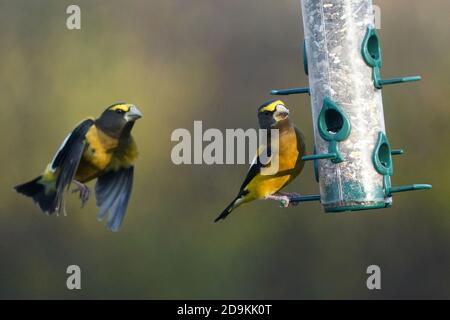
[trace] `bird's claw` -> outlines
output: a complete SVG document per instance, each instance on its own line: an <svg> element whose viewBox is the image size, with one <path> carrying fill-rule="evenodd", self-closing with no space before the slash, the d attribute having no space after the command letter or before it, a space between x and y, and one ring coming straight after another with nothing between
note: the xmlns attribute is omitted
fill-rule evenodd
<svg viewBox="0 0 450 320"><path fill-rule="evenodd" d="M280 198L281 204L280 202L280 207L283 208L288 208L290 205L291 201L288 196L284 196Z"/></svg>
<svg viewBox="0 0 450 320"><path fill-rule="evenodd" d="M266 198L267 199L278 201L280 201L280 207L284 208L288 208L290 205L291 201L290 197L284 194L273 194L275 195L271 195Z"/></svg>
<svg viewBox="0 0 450 320"><path fill-rule="evenodd" d="M283 208L287 208L291 206L295 207L299 205L300 202L295 200L298 199L300 196L300 194L296 193L283 193L281 194L275 195L271 197L271 198L275 200L279 200L281 202L280 207Z"/></svg>
<svg viewBox="0 0 450 320"><path fill-rule="evenodd" d="M91 191L90 190L86 185L81 183L77 181L74 181L77 187L71 191L74 193L79 192L79 197L81 201L81 208L83 208L87 202L89 200Z"/></svg>
<svg viewBox="0 0 450 320"><path fill-rule="evenodd" d="M299 205L300 203L301 202L295 199L298 199L302 196L298 193L291 192L293 193L286 193L286 196L289 197L290 201L290 205L295 207Z"/></svg>

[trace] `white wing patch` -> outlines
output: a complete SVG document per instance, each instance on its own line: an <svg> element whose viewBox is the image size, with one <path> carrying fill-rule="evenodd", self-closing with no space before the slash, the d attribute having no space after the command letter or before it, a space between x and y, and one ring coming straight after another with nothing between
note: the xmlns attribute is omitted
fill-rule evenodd
<svg viewBox="0 0 450 320"><path fill-rule="evenodd" d="M258 157L265 151L265 146L260 146L257 153L253 159L249 167L248 171L250 171L253 166L257 164ZM268 157L269 162L271 159L271 157ZM266 156L267 158L267 155Z"/></svg>
<svg viewBox="0 0 450 320"><path fill-rule="evenodd" d="M252 167L255 165L256 165L258 157L258 155L255 155L255 156L252 161L248 170L249 172L251 168Z"/></svg>
<svg viewBox="0 0 450 320"><path fill-rule="evenodd" d="M68 134L55 154L51 162L50 169L53 173L57 168L54 165L54 163L58 155L64 147L66 144L72 133L72 132Z"/></svg>

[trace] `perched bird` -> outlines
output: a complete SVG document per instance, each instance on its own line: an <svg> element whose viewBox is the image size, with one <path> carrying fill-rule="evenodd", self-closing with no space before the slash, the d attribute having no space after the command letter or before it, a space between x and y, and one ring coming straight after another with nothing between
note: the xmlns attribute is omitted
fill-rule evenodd
<svg viewBox="0 0 450 320"><path fill-rule="evenodd" d="M253 161L237 196L215 220L215 222L224 219L235 209L243 204L254 200L263 199L269 199L279 201L287 208L290 204L291 198L299 195L292 193L284 193L278 192L283 188L301 173L305 162L301 159L305 152L304 136L299 129L295 128L289 118L289 111L283 102L279 100L267 102L258 108L258 120L260 128L268 130L269 134L271 129L278 129L279 138L278 143L278 169L276 173L270 174L262 174L262 169L270 165L270 163L263 164L261 161L261 155L263 151L273 159L270 140L269 138L267 145L260 145L258 153Z"/></svg>
<svg viewBox="0 0 450 320"><path fill-rule="evenodd" d="M123 220L131 192L133 180L134 162L138 155L137 148L131 133L133 127L136 120L143 116L134 104L118 103L107 108L98 119L89 118L80 123L67 137L42 175L29 182L16 186L15 190L20 193L32 198L43 211L48 214L65 212L64 197L72 182L78 187L72 192L79 192L83 208L90 195L90 190L84 183L97 178L95 188L97 208L99 208L98 219L102 220L108 213L107 227L114 231L118 230Z"/></svg>

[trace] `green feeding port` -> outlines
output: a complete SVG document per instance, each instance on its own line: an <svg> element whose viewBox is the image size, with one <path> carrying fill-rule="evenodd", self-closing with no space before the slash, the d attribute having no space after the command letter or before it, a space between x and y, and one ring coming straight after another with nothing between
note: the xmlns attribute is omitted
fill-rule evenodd
<svg viewBox="0 0 450 320"><path fill-rule="evenodd" d="M381 63L381 48L380 48L378 36L375 34L373 34L369 37L367 46L370 56L376 61L380 61L380 65Z"/></svg>
<svg viewBox="0 0 450 320"><path fill-rule="evenodd" d="M325 123L327 132L332 134L336 134L341 131L344 124L344 120L342 115L338 110L332 109L327 109L324 114Z"/></svg>
<svg viewBox="0 0 450 320"><path fill-rule="evenodd" d="M378 154L378 157L380 162L383 167L388 168L392 166L391 153L387 144L382 144L380 147Z"/></svg>
<svg viewBox="0 0 450 320"><path fill-rule="evenodd" d="M380 41L379 36L375 28L369 26L363 41L361 50L364 61L369 66L373 69L372 77L373 79L374 85L377 89L381 89L385 85L389 85L419 81L422 80L420 76L403 77L387 79L381 79L380 70L382 66L382 57Z"/></svg>
<svg viewBox="0 0 450 320"><path fill-rule="evenodd" d="M333 101L330 98L326 97L323 102L323 106L318 118L318 127L320 135L324 140L329 142L329 146L328 155L333 163L339 163L344 161L342 156L338 149L337 143L343 141L348 138L351 130L351 124L347 116L340 106L339 106ZM334 157L330 158L332 154Z"/></svg>
<svg viewBox="0 0 450 320"><path fill-rule="evenodd" d="M376 30L372 27L368 27L366 34L363 41L362 50L362 54L364 59L366 63L373 68L377 67L380 68L382 67L382 56L380 42L378 34Z"/></svg>
<svg viewBox="0 0 450 320"><path fill-rule="evenodd" d="M393 169L392 154L390 145L388 139L384 133L380 132L373 156L373 160L375 168L380 175L389 176L393 176Z"/></svg>
<svg viewBox="0 0 450 320"><path fill-rule="evenodd" d="M329 148L328 153L322 154L316 154L316 149L314 146L314 154L301 157L303 161L314 161L316 181L318 178L318 160L329 159L334 163L340 163L344 161L342 156L338 149L337 143L347 139L351 130L351 124L346 114L335 102L328 98L325 97L321 111L318 118L318 126L320 135L324 140L329 142Z"/></svg>
<svg viewBox="0 0 450 320"><path fill-rule="evenodd" d="M374 166L376 170L379 174L383 175L384 192L386 197L390 197L391 183L391 177L393 173L392 151L388 140L386 136L383 132L380 132L378 138L373 155L373 160Z"/></svg>
<svg viewBox="0 0 450 320"><path fill-rule="evenodd" d="M433 187L428 184L416 184L404 186L392 187L391 184L391 177L393 174L393 167L392 154L403 154L403 150L391 150L389 142L385 134L380 132L373 156L373 160L374 166L378 173L384 176L383 180L384 184L385 193L386 197L391 197L393 193L397 193L410 191L431 189Z"/></svg>
<svg viewBox="0 0 450 320"><path fill-rule="evenodd" d="M322 108L318 118L318 126L320 134L323 139L327 141L338 141L336 142L344 141L349 136L351 129L351 125L349 120L347 116L340 106L330 99L327 96L324 100Z"/></svg>

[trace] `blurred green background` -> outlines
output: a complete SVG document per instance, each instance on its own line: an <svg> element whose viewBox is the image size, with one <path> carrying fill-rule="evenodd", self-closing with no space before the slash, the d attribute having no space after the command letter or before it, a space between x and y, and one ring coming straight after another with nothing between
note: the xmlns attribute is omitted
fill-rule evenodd
<svg viewBox="0 0 450 320"><path fill-rule="evenodd" d="M419 83L385 88L384 99L387 130L393 147L406 149L405 157L396 157L394 184L433 183L434 190L396 195L392 209L338 215L324 214L319 204L310 202L284 211L274 202L255 202L239 209L223 223L213 224L213 220L236 194L248 165L176 166L170 161L171 133L176 128L192 129L194 120L203 120L203 128L256 128L256 107L268 99L268 90L308 84L302 69L301 44L303 37L299 0L229 0L75 1L82 9L82 31L66 30L66 8L72 1L0 0L0 137L1 141L0 238L0 298L114 298L177 299L260 298L267 299L374 298L450 298L450 188L449 109L450 37L448 17L450 2L445 0L415 1L375 1L382 9L383 76L422 74L424 80ZM136 103L144 114L133 130L140 149L133 195L122 230L114 235L97 221L94 199L81 211L76 196L70 196L67 217L47 217L29 200L12 191L13 186L32 178L42 171L68 132L85 116L98 116L106 106L118 101ZM295 122L304 131L310 150L312 143L311 112L307 95L285 98ZM318 192L309 163L303 174L289 189L304 193ZM75 263L82 268L82 291L66 290L66 267ZM382 290L374 292L366 289L366 268L373 263L382 268Z"/></svg>

